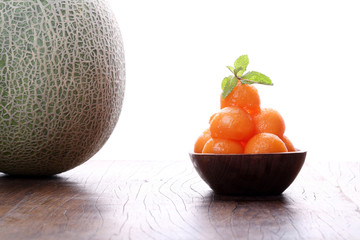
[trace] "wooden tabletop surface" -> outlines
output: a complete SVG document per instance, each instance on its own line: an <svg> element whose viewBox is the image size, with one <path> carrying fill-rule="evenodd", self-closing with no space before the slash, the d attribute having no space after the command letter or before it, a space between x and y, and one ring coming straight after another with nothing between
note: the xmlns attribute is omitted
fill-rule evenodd
<svg viewBox="0 0 360 240"><path fill-rule="evenodd" d="M68 240L97 239L223 239L227 240L234 239L360 239L360 162L313 162L309 156L304 166L294 183L281 196L257 197L232 197L215 195L196 173L188 158L181 161L90 161L70 171L51 178L41 179L12 177L0 174L0 240L35 239L64 239Z"/></svg>

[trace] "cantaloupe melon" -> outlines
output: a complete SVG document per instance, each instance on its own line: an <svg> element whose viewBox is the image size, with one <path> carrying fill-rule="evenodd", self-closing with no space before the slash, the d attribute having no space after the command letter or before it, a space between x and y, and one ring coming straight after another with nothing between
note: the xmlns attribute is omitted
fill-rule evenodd
<svg viewBox="0 0 360 240"><path fill-rule="evenodd" d="M120 115L125 89L125 64L122 37L116 21L107 3L103 0L9 0L0 2L0 172L19 175L51 175L60 173L76 167L91 158L105 143L114 129Z"/></svg>

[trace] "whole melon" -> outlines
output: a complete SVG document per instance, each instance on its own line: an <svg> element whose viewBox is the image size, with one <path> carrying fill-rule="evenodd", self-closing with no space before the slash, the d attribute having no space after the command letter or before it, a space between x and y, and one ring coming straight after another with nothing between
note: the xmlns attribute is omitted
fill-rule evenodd
<svg viewBox="0 0 360 240"><path fill-rule="evenodd" d="M125 68L123 44L119 28L109 7L104 0L8 0L0 2L0 172L17 175L51 175L60 173L76 167L91 158L106 142L118 121L122 106L125 88Z"/></svg>

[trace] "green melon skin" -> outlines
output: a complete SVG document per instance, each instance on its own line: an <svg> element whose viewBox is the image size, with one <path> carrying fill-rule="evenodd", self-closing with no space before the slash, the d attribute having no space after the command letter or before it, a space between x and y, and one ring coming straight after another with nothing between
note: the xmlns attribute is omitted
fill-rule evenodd
<svg viewBox="0 0 360 240"><path fill-rule="evenodd" d="M2 0L0 6L0 171L7 174L40 176L57 174L76 167L91 158L106 142L118 121L123 101L125 88L125 63L122 38L116 21L105 1L101 0Z"/></svg>

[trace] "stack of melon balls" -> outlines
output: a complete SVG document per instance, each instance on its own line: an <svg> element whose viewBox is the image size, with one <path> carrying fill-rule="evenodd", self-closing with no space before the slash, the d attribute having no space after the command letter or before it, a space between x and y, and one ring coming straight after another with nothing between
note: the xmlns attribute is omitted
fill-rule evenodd
<svg viewBox="0 0 360 240"><path fill-rule="evenodd" d="M223 90L220 101L220 111L214 114L210 117L209 126L198 138L195 143L194 150L195 153L230 154L256 154L269 153L290 152L295 151L294 144L284 135L285 129L285 124L284 120L278 111L270 108L261 108L260 103L260 98L257 90L253 83L272 85L271 80L263 74L253 71L242 75L245 71L248 64L248 58L246 54L237 59L233 67L227 67L235 74L224 79L222 84Z"/></svg>

